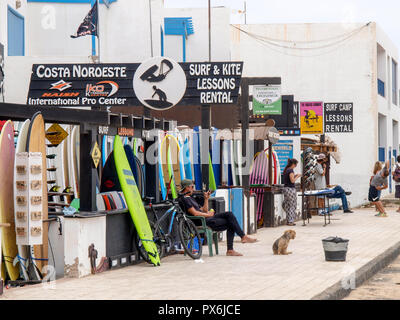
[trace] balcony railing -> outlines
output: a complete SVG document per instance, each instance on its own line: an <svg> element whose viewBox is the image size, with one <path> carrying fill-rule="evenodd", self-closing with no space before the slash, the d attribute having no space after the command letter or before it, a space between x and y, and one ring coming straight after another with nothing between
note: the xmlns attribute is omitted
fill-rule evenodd
<svg viewBox="0 0 400 320"><path fill-rule="evenodd" d="M385 83L379 79L378 80L378 94L382 96L383 97L385 97Z"/></svg>

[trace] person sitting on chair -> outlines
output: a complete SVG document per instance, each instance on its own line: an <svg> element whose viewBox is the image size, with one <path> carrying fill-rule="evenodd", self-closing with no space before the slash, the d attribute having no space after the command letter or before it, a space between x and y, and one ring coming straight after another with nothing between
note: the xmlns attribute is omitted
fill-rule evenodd
<svg viewBox="0 0 400 320"><path fill-rule="evenodd" d="M208 200L210 196L210 191L203 193L204 197L204 204L201 208L199 204L192 196L194 191L194 185L192 180L186 179L181 181L181 193L185 195L182 200L186 213L193 216L201 216L206 218L206 225L214 231L223 231L227 230L227 256L241 256L243 255L233 249L233 242L235 233L239 235L242 243L255 243L257 240L246 235L240 227L236 218L232 212L215 213L208 210Z"/></svg>
<svg viewBox="0 0 400 320"><path fill-rule="evenodd" d="M315 173L316 178L315 181L315 186L317 190L322 190L327 188L326 183L325 177L326 173L326 158L325 154L319 154L317 158L317 163ZM337 185L332 189L335 193L331 195L328 195L328 198L341 198L342 202L342 205L344 213L353 213L353 211L349 209L347 200L346 193L344 190L340 185Z"/></svg>

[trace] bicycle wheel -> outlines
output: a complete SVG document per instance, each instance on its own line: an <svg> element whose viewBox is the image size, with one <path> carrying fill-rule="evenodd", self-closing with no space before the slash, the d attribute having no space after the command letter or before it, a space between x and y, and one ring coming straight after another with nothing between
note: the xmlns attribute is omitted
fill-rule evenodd
<svg viewBox="0 0 400 320"><path fill-rule="evenodd" d="M165 256L165 242L166 244L165 238L160 229L159 227L156 231L155 228L153 221L149 221L151 229L152 229L153 233L153 238L156 245L157 249L160 259ZM142 242L137 233L136 236L136 241L140 256L147 262L151 264L152 264L147 252L144 247Z"/></svg>
<svg viewBox="0 0 400 320"><path fill-rule="evenodd" d="M194 223L190 220L183 217L179 220L178 230L181 243L185 251L191 258L195 259L199 259L202 254L202 244L200 235Z"/></svg>

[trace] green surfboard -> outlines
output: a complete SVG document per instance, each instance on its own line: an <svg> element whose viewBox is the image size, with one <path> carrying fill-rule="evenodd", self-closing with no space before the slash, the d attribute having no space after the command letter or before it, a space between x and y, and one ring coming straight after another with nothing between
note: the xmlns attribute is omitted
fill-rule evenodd
<svg viewBox="0 0 400 320"><path fill-rule="evenodd" d="M156 245L153 240L153 235L141 197L128 161L125 152L121 139L117 134L114 140L114 157L116 169L120 184L127 203L128 208L132 219L138 234L149 257L152 263L156 266L160 266L160 257L159 257Z"/></svg>
<svg viewBox="0 0 400 320"><path fill-rule="evenodd" d="M175 180L172 162L171 155L170 145L168 145L167 158L168 172L170 181L172 181L170 184L171 193L173 198L174 199L176 199L178 197L176 189Z"/></svg>
<svg viewBox="0 0 400 320"><path fill-rule="evenodd" d="M217 189L216 184L212 162L210 154L209 155L209 187L210 191L215 191Z"/></svg>

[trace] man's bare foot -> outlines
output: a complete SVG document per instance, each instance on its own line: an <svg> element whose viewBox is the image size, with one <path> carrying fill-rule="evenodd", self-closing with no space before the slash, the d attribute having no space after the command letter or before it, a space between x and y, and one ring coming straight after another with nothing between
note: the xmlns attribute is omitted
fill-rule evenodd
<svg viewBox="0 0 400 320"><path fill-rule="evenodd" d="M242 254L234 250L228 250L226 253L227 256L243 256Z"/></svg>
<svg viewBox="0 0 400 320"><path fill-rule="evenodd" d="M245 236L241 238L241 242L244 243L252 243L257 242L257 239L251 238L249 236L245 235Z"/></svg>

